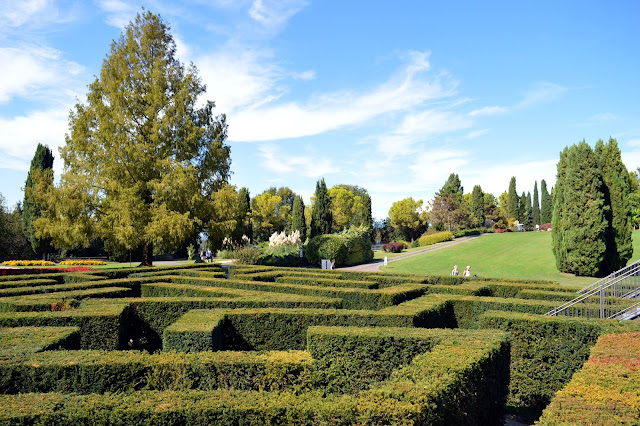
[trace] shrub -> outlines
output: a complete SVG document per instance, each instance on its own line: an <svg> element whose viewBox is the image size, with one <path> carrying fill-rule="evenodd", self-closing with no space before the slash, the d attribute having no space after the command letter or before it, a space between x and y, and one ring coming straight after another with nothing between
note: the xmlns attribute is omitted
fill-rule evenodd
<svg viewBox="0 0 640 426"><path fill-rule="evenodd" d="M344 265L347 255L347 248L344 244L343 239L338 234L323 234L314 237L308 242L306 253L306 257L309 262L314 265L319 265L322 259L335 259L335 263L337 266Z"/></svg>
<svg viewBox="0 0 640 426"><path fill-rule="evenodd" d="M255 265L260 263L260 256L258 250L252 247L248 246L243 247L238 249L233 250L233 256L237 261L238 263L248 265Z"/></svg>
<svg viewBox="0 0 640 426"><path fill-rule="evenodd" d="M450 241L454 238L452 233L447 231L440 232L421 236L418 241L420 246L426 246L445 241Z"/></svg>
<svg viewBox="0 0 640 426"><path fill-rule="evenodd" d="M403 243L401 242L389 242L391 243L384 244L382 245L382 249L387 252L396 253L400 253L405 247Z"/></svg>
<svg viewBox="0 0 640 426"><path fill-rule="evenodd" d="M547 231L551 229L552 227L551 223L544 223L546 224L541 224L539 229L542 231Z"/></svg>

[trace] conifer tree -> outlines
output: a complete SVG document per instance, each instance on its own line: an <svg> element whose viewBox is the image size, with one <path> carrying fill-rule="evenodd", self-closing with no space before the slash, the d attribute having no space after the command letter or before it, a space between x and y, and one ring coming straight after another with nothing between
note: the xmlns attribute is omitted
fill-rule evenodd
<svg viewBox="0 0 640 426"><path fill-rule="evenodd" d="M629 201L631 190L631 184L629 173L621 160L621 154L615 139L610 138L606 145L601 139L596 144L595 151L605 187L605 203L611 206L607 214L609 224L606 234L606 252L604 274L623 268L631 257L633 252L632 241L632 221Z"/></svg>
<svg viewBox="0 0 640 426"><path fill-rule="evenodd" d="M518 201L518 214L516 218L520 223L524 223L526 219L527 205L527 201L525 192L523 191Z"/></svg>
<svg viewBox="0 0 640 426"><path fill-rule="evenodd" d="M537 180L534 183L533 203L532 208L532 221L534 226L540 224L540 217L541 213L540 211L539 196L537 184Z"/></svg>
<svg viewBox="0 0 640 426"><path fill-rule="evenodd" d="M46 146L38 143L25 184L25 194L23 203L22 224L22 229L34 252L44 260L52 248L50 239L45 237L41 238L36 237L36 231L34 227L34 222L42 216L41 209L36 203L35 194L32 192L35 185L34 180L39 179L45 180L49 187L53 182L52 170L54 158L51 150Z"/></svg>
<svg viewBox="0 0 640 426"><path fill-rule="evenodd" d="M479 185L475 185L472 191L471 198L471 205L472 227L480 227L484 226L485 220L485 214L484 195L480 186Z"/></svg>
<svg viewBox="0 0 640 426"><path fill-rule="evenodd" d="M295 195L293 203L292 220L292 224L291 228L292 232L296 231L296 230L300 231L300 238L302 242L306 241L307 234L307 230L304 213L305 207L304 202L301 196Z"/></svg>
<svg viewBox="0 0 640 426"><path fill-rule="evenodd" d="M310 229L310 238L317 236L315 235L329 234L331 233L332 221L333 221L332 214L330 207L330 200L324 178L317 182L315 194L315 201L313 205Z"/></svg>
<svg viewBox="0 0 640 426"><path fill-rule="evenodd" d="M212 220L211 195L227 182L230 165L230 148L224 144L227 134L226 116L213 114L214 102L208 100L200 107L206 88L201 82L195 65L184 66L176 56L176 44L170 33L170 27L157 15L145 11L127 25L118 40L112 42L110 53L104 60L98 77L89 86L86 104L76 104L69 117L70 132L60 153L66 166L60 186L37 200L46 206L47 214L36 222L36 229L53 238L57 247L86 245L95 237L107 238L110 247L124 252L143 246L143 265L152 265L154 248L169 250L177 248L199 228Z"/></svg>
<svg viewBox="0 0 640 426"><path fill-rule="evenodd" d="M533 213L531 193L527 191L526 199L524 220L525 228L528 230L532 230L534 225L533 218Z"/></svg>
<svg viewBox="0 0 640 426"><path fill-rule="evenodd" d="M606 214L610 207L605 204L604 186L595 153L585 141L569 148L564 152L558 165L558 175L553 216L553 249L560 272L573 273L586 276L596 276L604 273L604 266L606 247L606 232L608 225Z"/></svg>
<svg viewBox="0 0 640 426"><path fill-rule="evenodd" d="M513 218L517 220L519 216L518 211L519 200L516 189L516 178L512 177L510 181L508 192L507 205L507 210L506 208L507 215L507 219Z"/></svg>
<svg viewBox="0 0 640 426"><path fill-rule="evenodd" d="M554 207L554 204L551 196L547 188L546 180L542 179L541 182L541 197L540 220L541 224L551 223L552 219L552 215Z"/></svg>
<svg viewBox="0 0 640 426"><path fill-rule="evenodd" d="M249 189L243 186L239 191L239 207L240 211L244 213L244 219L239 224L234 236L236 241L240 241L242 235L246 235L253 242L253 238L251 222L251 211L250 196Z"/></svg>
<svg viewBox="0 0 640 426"><path fill-rule="evenodd" d="M364 217L362 223L362 225L364 225L368 227L372 232L373 228L373 222L372 209L371 198L369 194L364 195Z"/></svg>

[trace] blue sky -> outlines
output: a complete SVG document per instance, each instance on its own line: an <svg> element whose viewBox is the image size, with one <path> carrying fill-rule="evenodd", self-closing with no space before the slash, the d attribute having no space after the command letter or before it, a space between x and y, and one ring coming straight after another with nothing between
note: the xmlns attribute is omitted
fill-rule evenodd
<svg viewBox="0 0 640 426"><path fill-rule="evenodd" d="M329 186L342 183L363 186L372 196L374 217L385 218L391 203L409 196L429 202L451 172L458 173L467 193L476 184L497 196L507 189L510 177L516 175L519 192L533 190L534 180L554 183L558 153L566 146L584 139L592 145L599 139L617 138L628 170L640 168L640 25L640 1L497 2L429 1L200 0L127 2L118 0L89 1L3 0L0 5L0 192L11 206L21 198L29 164L38 142L48 144L56 154L68 129L67 116L77 98L84 103L88 86L96 76L112 42L143 7L161 15L171 26L182 62L194 61L208 90L205 98L216 101L218 113L227 113L233 172L231 184L248 187L253 196L272 186L288 186L308 200L322 176ZM57 160L54 167L59 176L63 165Z"/></svg>

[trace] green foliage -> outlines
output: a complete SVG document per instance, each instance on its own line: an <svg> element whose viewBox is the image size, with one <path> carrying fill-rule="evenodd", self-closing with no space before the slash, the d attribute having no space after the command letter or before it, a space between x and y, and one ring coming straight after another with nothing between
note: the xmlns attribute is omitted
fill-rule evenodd
<svg viewBox="0 0 640 426"><path fill-rule="evenodd" d="M314 237L308 242L305 253L306 258L309 263L313 265L320 265L322 259L334 259L337 266L344 265L347 254L347 249L341 236L337 234L322 234Z"/></svg>
<svg viewBox="0 0 640 426"><path fill-rule="evenodd" d="M603 274L607 274L624 267L633 254L632 237L632 220L629 200L631 192L631 183L628 172L621 159L621 154L616 140L610 138L607 145L600 140L596 143L595 152L604 185L605 204L610 206L610 210L605 212L609 225L606 231L605 239L606 243L605 262Z"/></svg>
<svg viewBox="0 0 640 426"><path fill-rule="evenodd" d="M331 211L331 200L329 196L325 182L323 177L316 185L315 197L312 209L309 237L313 239L315 236L326 234L330 234L333 220L333 215Z"/></svg>
<svg viewBox="0 0 640 426"><path fill-rule="evenodd" d="M536 180L534 183L533 201L532 199L533 206L532 204L532 221L534 226L539 224L547 222L541 222L541 216L539 196L537 182Z"/></svg>
<svg viewBox="0 0 640 426"><path fill-rule="evenodd" d="M519 201L516 188L516 179L514 175L510 180L507 198L506 211L507 219L512 218L518 219L519 213Z"/></svg>
<svg viewBox="0 0 640 426"><path fill-rule="evenodd" d="M452 173L443 186L436 194L433 201L431 211L431 221L441 225L441 230L446 230L451 231L466 227L469 219L469 204L464 202L463 197L463 188L457 174Z"/></svg>
<svg viewBox="0 0 640 426"><path fill-rule="evenodd" d="M485 202L484 195L480 186L479 185L475 185L471 194L471 203L470 207L471 211L471 222L472 227L483 227L485 223Z"/></svg>
<svg viewBox="0 0 640 426"><path fill-rule="evenodd" d="M20 204L16 205L12 212L7 208L5 200L0 193L0 236L0 259L29 259L33 258L35 254L29 242L24 235L22 227L22 213Z"/></svg>
<svg viewBox="0 0 640 426"><path fill-rule="evenodd" d="M553 216L553 250L559 271L587 276L595 276L610 273L605 267L606 235L608 225L607 216L610 211L610 206L606 204L602 176L593 150L584 141L564 150L559 161Z"/></svg>
<svg viewBox="0 0 640 426"><path fill-rule="evenodd" d="M546 180L545 182L544 178L541 182L541 199L540 220L540 224L551 223L552 218L553 206L552 198L547 188Z"/></svg>
<svg viewBox="0 0 640 426"><path fill-rule="evenodd" d="M301 196L296 195L293 202L292 221L291 230L292 232L296 230L300 231L300 241L305 242L307 238L307 230L304 212L305 208L304 202Z"/></svg>
<svg viewBox="0 0 640 426"><path fill-rule="evenodd" d="M389 210L390 223L393 228L404 235L412 241L419 236L427 221L426 214L422 207L423 205L423 200L414 200L411 196L402 200L393 203Z"/></svg>
<svg viewBox="0 0 640 426"><path fill-rule="evenodd" d="M452 233L447 231L442 231L444 232L439 232L430 234L426 234L420 237L418 241L420 247L426 246L441 242L453 240L454 237Z"/></svg>
<svg viewBox="0 0 640 426"><path fill-rule="evenodd" d="M275 232L281 232L290 229L292 221L292 216L291 212L295 198L293 191L287 187L276 188L272 187L252 199L251 204L251 220L254 239L257 241L268 241L270 236Z"/></svg>
<svg viewBox="0 0 640 426"><path fill-rule="evenodd" d="M211 194L209 208L211 209L210 220L207 225L206 229L208 247L214 252L218 250L222 247L224 239L229 237L233 244L241 244L246 226L247 217L246 194L238 193L235 187L224 183L220 189Z"/></svg>
<svg viewBox="0 0 640 426"><path fill-rule="evenodd" d="M53 178L52 171L54 158L50 148L38 143L25 184L25 195L23 204L22 221L22 229L34 252L45 260L47 254L52 250L51 240L47 238L37 238L34 226L34 221L38 219L42 214L40 209L36 202L36 197L32 192L35 186L34 179L41 179L44 181L40 187L53 185ZM52 173L38 173L38 172L50 171Z"/></svg>
<svg viewBox="0 0 640 426"><path fill-rule="evenodd" d="M104 61L99 75L89 87L86 104L78 103L71 112L69 122L70 132L60 153L66 167L59 187L46 190L38 186L38 203L42 203L43 215L35 224L38 237L52 237L57 247L73 247L79 244L87 245L94 236L109 239L109 244L120 252L143 246L144 263L150 266L154 246L169 250L177 248L202 225L210 221L209 196L227 180L229 173L229 147L224 144L227 126L225 116L213 116L214 103L208 100L202 108L196 106L205 90L194 65L185 68L176 57L176 46L166 23L150 12L142 12L125 29L119 39L112 43L110 53Z"/></svg>

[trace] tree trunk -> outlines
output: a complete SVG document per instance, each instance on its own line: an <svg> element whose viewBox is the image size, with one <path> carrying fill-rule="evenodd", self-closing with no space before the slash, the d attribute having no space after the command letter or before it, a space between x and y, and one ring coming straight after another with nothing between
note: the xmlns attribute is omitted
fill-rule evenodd
<svg viewBox="0 0 640 426"><path fill-rule="evenodd" d="M153 266L153 243L151 242L146 242L143 248L143 253L142 251L143 258L142 262L139 266Z"/></svg>

